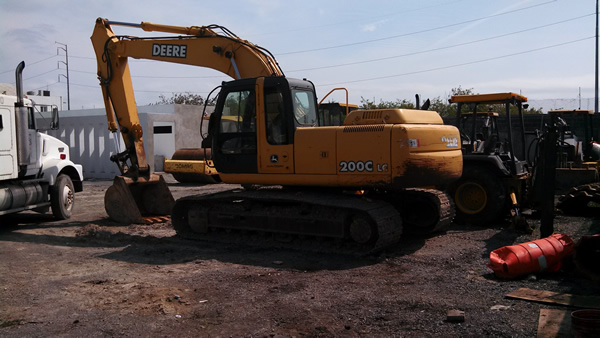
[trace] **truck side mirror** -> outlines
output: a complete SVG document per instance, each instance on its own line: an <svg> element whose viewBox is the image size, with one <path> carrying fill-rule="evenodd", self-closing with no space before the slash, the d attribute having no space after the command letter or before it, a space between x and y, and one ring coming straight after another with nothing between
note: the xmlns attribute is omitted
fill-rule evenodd
<svg viewBox="0 0 600 338"><path fill-rule="evenodd" d="M56 130L59 129L59 118L58 109L57 107L53 107L52 112L52 117L51 128L52 130Z"/></svg>

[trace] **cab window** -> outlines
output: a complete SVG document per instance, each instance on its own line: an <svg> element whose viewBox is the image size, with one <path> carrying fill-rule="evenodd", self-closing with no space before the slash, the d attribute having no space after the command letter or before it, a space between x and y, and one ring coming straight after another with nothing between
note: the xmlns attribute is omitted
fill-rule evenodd
<svg viewBox="0 0 600 338"><path fill-rule="evenodd" d="M310 91L293 89L292 91L294 116L297 123L301 126L317 126L317 112L315 104L315 98L313 92Z"/></svg>
<svg viewBox="0 0 600 338"><path fill-rule="evenodd" d="M271 88L265 88L265 117L267 137L268 142L273 145L277 145L288 144L288 133L284 111L283 95L278 87Z"/></svg>
<svg viewBox="0 0 600 338"><path fill-rule="evenodd" d="M222 141L221 148L221 153L231 154L256 153L256 103L254 91L236 91L227 93L219 127Z"/></svg>

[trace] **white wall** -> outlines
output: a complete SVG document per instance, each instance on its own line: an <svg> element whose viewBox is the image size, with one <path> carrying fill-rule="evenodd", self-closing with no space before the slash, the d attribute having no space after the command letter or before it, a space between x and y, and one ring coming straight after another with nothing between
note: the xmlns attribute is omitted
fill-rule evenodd
<svg viewBox="0 0 600 338"><path fill-rule="evenodd" d="M60 129L56 131L50 131L49 134L59 138L69 145L72 162L83 164L84 178L89 179L111 179L120 173L116 164L110 161L110 156L117 153L114 139L115 135L108 130L105 109L88 109L82 110L60 111ZM138 107L138 112L143 131L143 137L147 160L153 170L162 170L162 157L170 158L175 149L195 147L201 147L200 124L203 107L183 105L153 105ZM173 126L173 135L159 135L156 140L153 130L154 126L169 125ZM174 146L163 144L163 137L174 138ZM120 150L124 151L124 144L119 134ZM207 130L208 120L204 120L203 131ZM211 114L213 107L208 107Z"/></svg>

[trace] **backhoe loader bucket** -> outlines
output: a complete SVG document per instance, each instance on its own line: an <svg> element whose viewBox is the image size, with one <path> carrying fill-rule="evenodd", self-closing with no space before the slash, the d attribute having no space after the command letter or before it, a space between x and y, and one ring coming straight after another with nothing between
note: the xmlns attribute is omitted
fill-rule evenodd
<svg viewBox="0 0 600 338"><path fill-rule="evenodd" d="M112 220L122 224L130 224L132 223L143 224L163 222L168 220L175 202L173 197L167 185L162 176L154 174L151 174L149 178L139 178L135 181L128 177L122 176L116 176L112 185L106 191L104 200L106 212Z"/></svg>

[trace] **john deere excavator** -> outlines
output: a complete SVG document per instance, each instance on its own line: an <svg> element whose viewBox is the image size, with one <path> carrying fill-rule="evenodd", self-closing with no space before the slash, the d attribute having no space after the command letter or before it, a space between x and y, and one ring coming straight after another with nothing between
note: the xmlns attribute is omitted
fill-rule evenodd
<svg viewBox="0 0 600 338"><path fill-rule="evenodd" d="M240 38L222 26L184 27L161 25L144 22L137 24L114 22L99 18L91 38L97 55L99 76L106 105L109 128L116 130L118 125L128 149L114 158L119 163L130 162L123 174L111 188L119 193L106 194L105 205L110 216L126 217L132 210L126 200L136 199L128 190L137 190L137 185L146 186L140 209L146 205L168 201L164 181L154 178L146 161L127 60L130 57L201 66L219 70L235 79L221 84L215 111L210 118L208 138L202 143L211 145L213 162L222 182L270 188L236 190L207 195L185 197L175 202L172 211L172 223L178 234L185 236L208 235L219 229L282 233L331 238L350 245L358 252L372 252L397 243L403 230L419 233L435 231L450 223L454 215L453 204L445 193L432 187L448 184L461 176L462 166L459 132L454 126L444 126L441 117L434 111L398 109L354 110L345 118L343 126L318 126L317 98L312 81L286 78L270 52ZM144 30L178 34L177 36L145 38L115 35L111 29L115 25L138 27Z"/></svg>

